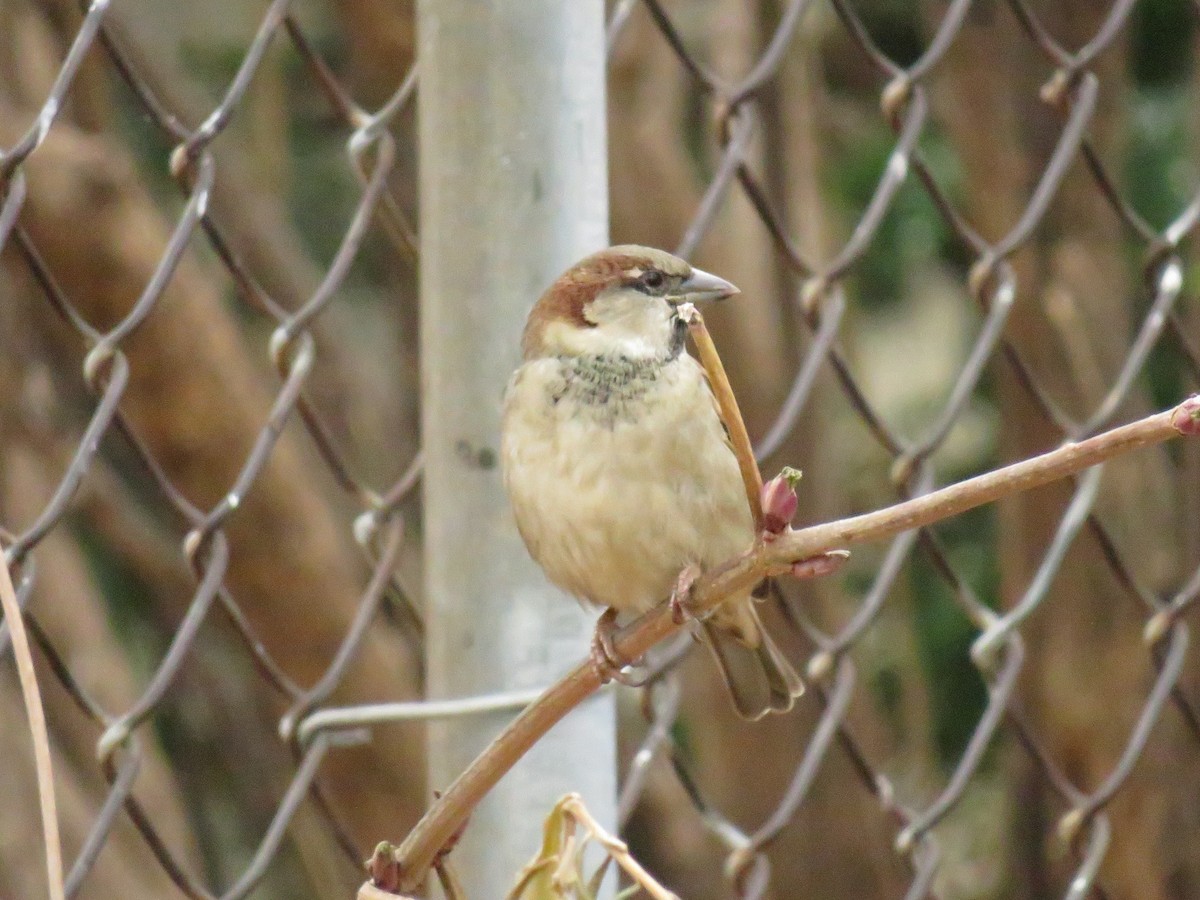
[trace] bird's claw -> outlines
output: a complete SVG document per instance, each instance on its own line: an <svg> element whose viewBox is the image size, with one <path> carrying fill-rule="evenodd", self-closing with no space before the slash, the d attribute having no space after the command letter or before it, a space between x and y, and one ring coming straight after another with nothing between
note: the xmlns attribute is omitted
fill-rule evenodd
<svg viewBox="0 0 1200 900"><path fill-rule="evenodd" d="M614 638L617 628L617 611L610 607L604 611L597 622L590 649L590 660L593 668L603 685L613 681L629 687L642 687L645 681L624 673L624 669L633 663L624 659L615 647Z"/></svg>
<svg viewBox="0 0 1200 900"><path fill-rule="evenodd" d="M673 621L677 626L696 617L691 607L692 594L695 584L701 573L699 567L694 564L688 564L678 575L670 597L669 604Z"/></svg>
<svg viewBox="0 0 1200 900"><path fill-rule="evenodd" d="M839 570L851 554L846 550L833 550L804 559L792 564L790 574L797 579L809 579L827 576Z"/></svg>

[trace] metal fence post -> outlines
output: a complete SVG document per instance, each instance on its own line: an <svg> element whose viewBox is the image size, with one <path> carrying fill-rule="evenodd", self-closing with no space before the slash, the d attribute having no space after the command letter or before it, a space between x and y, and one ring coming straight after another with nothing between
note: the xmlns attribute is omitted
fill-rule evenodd
<svg viewBox="0 0 1200 900"><path fill-rule="evenodd" d="M421 0L418 5L420 80L421 329L429 696L454 697L547 684L585 653L593 618L550 587L521 544L504 495L497 463L499 411L504 384L518 361L520 327L533 300L566 265L607 242L604 32L602 0ZM469 897L499 897L540 844L542 819L562 793L577 790L602 821L613 822L615 803L615 716L612 695L603 695L575 712L534 749L477 810L452 861ZM447 785L508 720L507 714L481 716L431 724L429 738L431 787Z"/></svg>

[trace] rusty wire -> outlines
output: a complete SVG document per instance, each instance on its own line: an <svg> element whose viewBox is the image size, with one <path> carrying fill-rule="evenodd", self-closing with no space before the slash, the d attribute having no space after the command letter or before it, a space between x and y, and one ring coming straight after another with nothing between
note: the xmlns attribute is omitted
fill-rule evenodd
<svg viewBox="0 0 1200 900"><path fill-rule="evenodd" d="M345 835L318 788L317 772L328 751L371 739L363 726L374 722L526 705L531 694L466 699L452 710L408 704L359 708L326 705L389 592L406 609L405 632L418 647L422 628L392 573L405 536L401 510L419 482L419 456L389 485L373 487L354 472L305 386L316 363L312 323L334 300L372 225L385 236L397 258L416 264L416 232L387 186L396 159L398 116L418 89L415 66L376 112L360 108L293 16L289 0L271 2L223 97L194 128L183 123L159 96L107 24L108 0L91 0L38 114L21 138L0 153L0 249L10 244L50 305L83 342L82 382L96 402L54 494L31 525L3 540L23 607L33 591L40 542L62 523L107 434L117 435L141 462L147 483L187 527L179 550L193 572L194 591L171 642L136 703L123 711L106 711L77 680L32 611L26 611L29 630L49 670L99 731L96 748L110 790L67 876L68 895L78 893L120 814L127 815L172 881L187 897L246 897L272 864L297 806L309 794L354 862L366 855ZM696 56L660 0L615 3L609 26L610 49L620 41L632 17L646 15L714 114L712 130L721 152L700 202L675 249L692 255L733 191L741 191L768 230L780 261L801 280L794 306L811 335L787 398L757 447L761 460L780 449L802 419L821 372L831 371L846 403L893 462L892 483L899 497L916 497L939 486L932 459L960 418L989 366L1001 360L1063 441L1079 440L1114 424L1156 345L1172 339L1198 381L1200 358L1175 309L1184 289L1184 242L1198 231L1200 191L1162 229L1151 226L1124 197L1089 134L1102 85L1090 66L1127 26L1135 0L1118 0L1095 34L1074 53L1057 42L1023 0L1008 0L1008 11L1054 71L1042 94L1062 118L1058 139L1020 215L1003 237L988 242L956 207L922 155L920 141L931 120L928 82L965 24L972 0L947 2L919 59L902 67L878 47L849 0L826 0L846 34L879 74L882 117L896 135L889 159L845 243L825 261L805 258L751 160L760 100L818 3L814 0L788 0L760 54L735 81L719 77ZM712 804L673 737L681 690L672 665L688 647L680 644L657 669L643 697L648 727L623 782L619 813L623 825L636 807L652 766L666 758L705 826L727 849L732 888L739 897L762 897L770 887L769 847L798 815L827 756L843 753L895 832L895 848L912 869L908 897L929 897L940 860L934 829L957 805L1000 731L1011 733L1065 809L1058 828L1075 856L1066 897L1106 896L1096 879L1114 830L1106 807L1124 785L1167 706L1172 706L1200 741L1200 714L1179 685L1190 638L1184 616L1200 595L1200 567L1180 560L1180 588L1165 598L1141 584L1096 510L1101 472L1082 475L1036 573L1016 603L1000 615L982 602L955 569L934 530L904 533L890 544L856 610L833 633L822 629L802 610L780 599L784 611L815 648L807 666L819 715L775 810L747 834ZM213 889L179 863L133 793L142 758L137 729L158 709L215 605L222 612L262 676L288 705L279 730L295 751L296 769L252 860L231 886ZM122 320L103 332L87 322L58 284L20 220L28 189L22 166L40 148L61 114L84 57L97 49L173 149L169 165L184 202L156 270ZM247 310L274 328L265 351L279 378L273 406L221 501L205 510L190 503L120 409L131 371L122 344L150 315L167 315L161 296L185 253L201 240L217 256ZM250 274L209 205L218 168L211 146L227 127L274 41L288 40L347 135L345 152L362 191L318 287L294 309L279 302ZM286 423L300 420L331 476L359 510L346 527L370 558L371 568L341 645L314 686L298 686L267 652L224 580L231 547L223 529L263 470ZM1082 160L1098 191L1143 248L1146 314L1108 391L1088 416L1075 421L1052 401L1004 327L1021 291L1011 260L1041 225L1068 170ZM972 262L966 291L983 314L973 344L945 401L915 436L895 429L866 396L842 347L848 277L869 250L902 187L916 180ZM1070 546L1085 528L1097 540L1114 576L1144 615L1147 658L1157 675L1116 764L1098 786L1087 789L1073 783L1022 712L1014 689L1028 654L1021 627L1045 602ZM846 720L860 678L850 651L876 620L908 562L919 552L929 559L978 635L970 655L988 689L988 701L942 791L918 804L904 801Z"/></svg>
<svg viewBox="0 0 1200 900"><path fill-rule="evenodd" d="M14 231L16 245L52 307L78 331L87 349L82 371L85 385L98 399L91 421L55 494L32 525L7 543L6 558L18 573L23 599L32 591L33 567L25 562L40 540L62 520L108 429L118 432L138 457L163 498L190 526L180 548L195 573L196 591L166 653L135 705L114 716L89 699L30 614L33 633L69 694L103 730L96 748L111 789L68 879L68 894L76 893L122 809L126 811L169 876L186 896L236 898L251 892L273 860L293 814L313 785L320 761L331 747L363 742L368 736L359 727L321 732L301 749L296 772L252 861L232 887L215 894L183 870L132 794L139 758L135 730L155 710L183 664L214 602L219 602L263 675L292 705L281 726L290 740L290 723L325 700L339 682L386 590L403 595L392 576L404 529L399 509L417 484L418 460L389 488L375 493L348 469L319 413L302 392L315 358L309 324L340 288L374 215L389 216L400 235L409 233L394 203L380 205L396 142L386 126L414 93L415 71L375 115L351 103L288 15L288 0L273 2L223 99L196 129L188 129L169 113L105 27L106 0L88 4L76 39L35 123L16 145L0 153L0 168L6 189L0 221L0 244ZM154 275L123 320L103 334L89 325L58 286L17 219L26 196L24 176L19 167L47 136L83 57L98 42L147 115L177 144L169 162L188 201ZM239 299L278 323L267 350L282 382L271 411L226 495L209 510L196 509L174 485L118 407L128 381L128 364L120 345L156 307L184 252L202 230L239 288ZM362 195L333 260L316 291L295 311L284 310L245 270L207 210L217 168L209 146L222 132L263 60L270 41L286 33L352 131L346 149L363 185ZM373 558L373 572L344 641L322 678L308 691L294 684L267 652L223 581L230 551L222 528L264 467L285 424L294 413L300 417L337 482L363 506L353 529L356 539ZM356 863L359 855L332 817L328 822ZM414 639L420 641L419 619L410 614ZM318 793L317 808L329 812Z"/></svg>
<svg viewBox="0 0 1200 900"><path fill-rule="evenodd" d="M709 72L690 52L660 0L645 0L644 4L673 52L716 110L721 154L708 188L677 249L686 256L696 249L735 178L768 228L783 259L802 280L798 305L814 335L780 414L758 446L760 460L773 455L796 425L823 364L832 367L848 399L883 449L894 458L893 481L901 497L918 496L936 487L930 457L944 442L991 359L1002 354L1042 414L1070 442L1109 427L1167 326L1183 334L1173 310L1183 286L1180 243L1196 231L1200 191L1162 230L1154 230L1122 196L1087 134L1099 93L1099 80L1087 67L1122 32L1135 3L1116 2L1096 34L1074 54L1057 43L1022 0L1011 0L1012 13L1056 69L1042 94L1061 111L1063 123L1056 146L1018 220L1000 240L989 244L958 212L923 160L918 143L928 119L927 89L921 81L933 70L963 25L972 0L949 2L922 56L904 68L879 49L848 0L830 0L840 20L883 79L880 106L897 139L876 189L845 244L825 263L812 262L802 257L748 161L755 95L778 68L809 3L799 0L786 5L763 52L740 82L728 83ZM1105 808L1129 776L1167 702L1174 704L1199 740L1195 710L1178 687L1189 637L1179 615L1197 596L1200 568L1170 602L1139 586L1094 510L1102 472L1098 468L1082 476L1035 578L1015 606L1000 617L980 601L957 575L932 531L903 534L892 543L856 613L834 634L823 633L795 610L793 616L817 648L807 669L821 684L822 715L776 811L749 836L707 803L672 748L672 759L706 826L727 846L738 896L759 897L766 893L768 863L763 851L799 810L818 766L837 734L867 786L899 826L894 848L909 859L913 875L907 897L928 896L938 861L932 830L961 798L1001 725L1010 727L1067 808L1058 829L1078 858L1066 897L1105 896L1096 878L1112 834ZM986 316L948 397L925 433L915 439L891 429L859 388L836 341L846 304L841 281L867 250L910 172L915 174L954 235L974 256L968 287ZM1010 257L1028 242L1047 211L1069 167L1082 156L1108 204L1148 248L1144 272L1150 304L1122 366L1106 395L1084 422L1074 422L1052 404L1003 328L1018 291ZM971 656L988 686L988 703L943 791L920 808L900 809L888 781L869 762L844 725L856 671L847 651L876 618L918 541L979 633ZM1073 785L1032 732L1013 693L1027 652L1017 626L1042 604L1071 544L1085 523L1100 534L1105 555L1118 580L1146 606L1148 649L1158 675L1116 765L1098 787L1088 792ZM661 719L678 713L677 701L648 708L653 723L634 762L637 778L627 778L627 788L640 784L644 766L672 740ZM1184 351L1195 368L1195 349L1183 344Z"/></svg>

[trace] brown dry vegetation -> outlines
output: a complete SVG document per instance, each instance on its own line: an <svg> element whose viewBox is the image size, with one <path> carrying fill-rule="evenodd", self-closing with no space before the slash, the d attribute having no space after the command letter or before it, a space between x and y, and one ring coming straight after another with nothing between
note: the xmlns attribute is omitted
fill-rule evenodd
<svg viewBox="0 0 1200 900"><path fill-rule="evenodd" d="M36 549L37 582L29 608L77 680L113 715L129 708L143 690L196 590L180 544L188 527L156 490L119 435L110 431L67 516ZM21 167L29 192L19 223L61 288L91 325L103 330L125 316L157 267L184 199L165 174L170 141L142 116L102 50L91 51L49 136ZM243 870L295 769L276 728L289 702L260 677L223 613L214 609L189 660L138 740L146 758L133 793L176 859L200 882L228 886ZM197 507L209 509L230 489L280 387L265 350L273 322L253 309L204 239L196 237L149 319L122 344L132 372L120 409L173 483ZM218 174L211 213L248 272L283 307L294 310L317 286L358 192L339 152L347 131L281 38L215 150ZM355 500L340 489L303 429L293 421L225 529L233 552L225 583L272 657L299 686L311 686L338 650L371 570L351 539ZM1085 526L1029 626L1019 702L1050 754L1076 784L1091 790L1110 772L1144 703L1155 671L1141 636L1145 612L1113 575L1095 535ZM1046 393L1071 414L1085 418L1113 382L1146 306L1128 236L1082 163L1076 163L1032 239L1013 256L1020 296L1005 331ZM748 159L805 258L826 261L846 242L863 208L847 203L846 173L887 126L876 105L884 84L825 4L817 2L756 106L759 125ZM1020 217L1062 126L1037 93L1052 70L1002 4L979 4L931 79L932 119L961 211L987 240L998 240ZM350 287L314 323L320 359L307 390L364 482L386 486L398 478L418 445L414 265L377 222ZM717 158L713 110L639 5L611 57L609 112L612 240L676 247L691 221ZM12 241L0 262L0 523L16 534L33 522L67 468L95 402L80 374L86 343L58 318ZM947 780L937 729L979 716L977 706L946 707L943 679L958 677L929 647L931 577L907 569L853 652L861 678L847 724L905 803L921 808ZM1074 859L1055 844L1053 825L1064 808L1032 761L1007 735L939 834L945 850L943 897L1034 899L1060 893ZM812 339L796 303L799 283L744 194L735 188L694 257L739 285L747 302L709 315L752 436L767 430ZM850 274L851 311L838 339L858 378L892 424L919 435L962 364L962 347L925 345L897 371L881 369L887 344L936 326L973 332L979 321L953 253L925 245L897 274L886 309ZM1200 894L1197 737L1168 708L1125 789L1109 807L1115 833L1100 879L1113 899L1164 900ZM912 875L890 846L896 829L838 751L832 752L795 822L771 848L774 897L899 897ZM762 821L784 792L821 710L814 702L750 732L722 705L705 660L688 660L679 740L707 799L746 829ZM1200 449L1193 446L1109 465L1097 511L1140 585L1169 598L1200 553ZM175 17L138 0L110 11L111 32L168 109L192 127L210 110L257 25L258 10L220 0ZM826 367L799 427L769 464L803 463L800 519L811 522L893 501L889 464ZM420 727L377 728L372 744L330 754L317 781L359 853L406 832L426 803ZM409 68L415 50L412 3L344 2L300 10L345 88L367 108L383 103ZM637 858L688 900L730 896L722 848L705 830L667 763L656 765L627 832ZM11 147L35 118L81 20L75 3L0 4L0 148ZM44 883L30 754L15 677L5 662L0 690L0 895L38 897ZM1062 439L1000 357L994 359L946 464L955 477L1045 449ZM1068 483L1003 503L962 552L988 555L974 586L1009 607L1026 591L1072 494ZM67 859L79 850L108 789L93 753L101 728L78 712L41 658ZM681 0L668 5L690 50L731 80L754 65L785 4ZM303 807L259 896L348 896L361 875L313 804ZM375 621L335 695L341 702L419 697L420 655L398 614ZM168 897L176 891L127 817L120 816L81 897ZM1104 89L1089 132L1101 155L1122 173L1139 104L1126 38L1092 63ZM805 589L800 601L830 631L852 616L881 557L865 550L847 578ZM1106 3L1031 3L1058 40L1075 49L1100 27ZM401 209L415 214L413 114L395 121L400 151L389 189ZM418 527L396 577L419 600ZM775 613L770 624L795 660L813 649ZM1121 409L1125 420L1154 407L1146 377ZM927 40L947 5L928 1L912 31ZM1200 309L1186 290L1179 313L1195 348ZM626 758L642 725L632 702L623 713ZM895 22L882 2L860 4L874 23ZM1200 688L1194 664L1180 682L1189 698ZM1185 162L1194 177L1195 115ZM1178 384L1196 390L1195 360Z"/></svg>

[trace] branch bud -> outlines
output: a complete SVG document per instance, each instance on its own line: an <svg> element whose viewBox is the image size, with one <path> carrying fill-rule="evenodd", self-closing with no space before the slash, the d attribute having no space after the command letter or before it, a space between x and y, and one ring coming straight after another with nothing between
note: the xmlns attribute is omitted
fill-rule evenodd
<svg viewBox="0 0 1200 900"><path fill-rule="evenodd" d="M1180 434L1187 436L1195 436L1200 435L1200 395L1193 395L1181 403L1176 409L1172 417L1171 424Z"/></svg>
<svg viewBox="0 0 1200 900"><path fill-rule="evenodd" d="M366 869L373 885L387 891L395 891L399 885L399 865L395 857L395 847L387 841L381 841L375 848L371 858L366 861Z"/></svg>
<svg viewBox="0 0 1200 900"><path fill-rule="evenodd" d="M764 529L768 534L777 535L787 530L797 510L798 502L796 487L802 475L801 471L790 467L784 467L780 474L763 485L760 497L764 522Z"/></svg>

